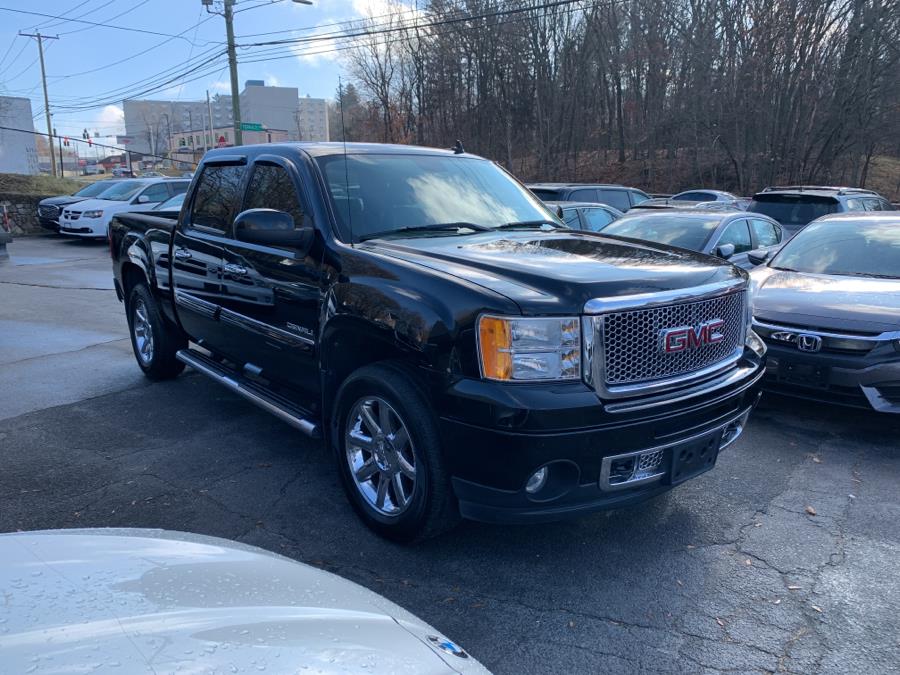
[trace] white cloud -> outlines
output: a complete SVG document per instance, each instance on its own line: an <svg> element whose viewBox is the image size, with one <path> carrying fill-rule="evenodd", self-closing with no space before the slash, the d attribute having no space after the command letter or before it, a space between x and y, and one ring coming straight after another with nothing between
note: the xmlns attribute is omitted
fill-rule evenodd
<svg viewBox="0 0 900 675"><path fill-rule="evenodd" d="M276 87L282 86L281 80L276 76L269 73L264 74L264 81L266 82L267 86L271 86Z"/></svg>
<svg viewBox="0 0 900 675"><path fill-rule="evenodd" d="M208 88L212 91L219 92L230 92L230 81L218 80L210 83Z"/></svg>
<svg viewBox="0 0 900 675"><path fill-rule="evenodd" d="M122 107L114 105L107 105L101 111L97 117L94 127L103 129L105 133L110 135L119 134L123 135L125 133L124 114Z"/></svg>

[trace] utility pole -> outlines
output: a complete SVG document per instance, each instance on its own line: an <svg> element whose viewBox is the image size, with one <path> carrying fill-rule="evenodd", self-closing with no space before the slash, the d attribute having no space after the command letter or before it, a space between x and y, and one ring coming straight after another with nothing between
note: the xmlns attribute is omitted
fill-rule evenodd
<svg viewBox="0 0 900 675"><path fill-rule="evenodd" d="M39 55L45 104L45 114L49 138L48 139L48 144L50 151L50 163L53 176L57 176L52 135L53 132L51 118L43 52L43 39L59 39L59 36L45 36L38 32L34 34L22 33L20 30L19 35L36 39L39 49Z"/></svg>
<svg viewBox="0 0 900 675"><path fill-rule="evenodd" d="M227 47L230 75L234 136L234 143L236 147L242 145L242 139L241 120L237 63L233 24L233 10L234 0L224 0L224 16L226 24L227 42Z"/></svg>
<svg viewBox="0 0 900 675"><path fill-rule="evenodd" d="M209 93L207 89L206 93L207 113L209 119L210 135L210 143L209 148L211 149L217 146L215 132Z"/></svg>

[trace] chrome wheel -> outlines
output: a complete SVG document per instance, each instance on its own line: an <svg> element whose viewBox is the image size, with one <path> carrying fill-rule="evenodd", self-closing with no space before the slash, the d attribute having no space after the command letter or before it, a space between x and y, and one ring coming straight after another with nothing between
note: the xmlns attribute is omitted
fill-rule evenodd
<svg viewBox="0 0 900 675"><path fill-rule="evenodd" d="M148 365L152 362L154 345L152 329L148 314L148 310L143 300L139 298L135 301L132 320L132 327L137 356L144 365Z"/></svg>
<svg viewBox="0 0 900 675"><path fill-rule="evenodd" d="M345 434L345 452L351 475L357 488L369 505L382 515L396 516L404 512L411 502L415 488L416 478L415 455L407 427L401 417L384 399L377 397L364 397L355 403L349 412Z"/></svg>

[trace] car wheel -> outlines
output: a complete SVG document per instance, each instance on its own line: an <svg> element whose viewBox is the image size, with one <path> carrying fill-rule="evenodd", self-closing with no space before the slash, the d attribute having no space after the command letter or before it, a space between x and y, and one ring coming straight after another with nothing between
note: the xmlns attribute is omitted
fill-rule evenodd
<svg viewBox="0 0 900 675"><path fill-rule="evenodd" d="M365 523L380 535L398 542L410 542L435 536L452 528L459 520L458 507L444 463L436 420L424 394L417 385L414 373L401 364L385 363L365 367L350 376L339 392L334 438L339 472L350 502Z"/></svg>
<svg viewBox="0 0 900 675"><path fill-rule="evenodd" d="M183 333L162 315L158 304L144 283L140 283L133 288L129 296L128 307L128 317L129 329L133 350L138 364L149 379L162 380L175 377L183 371L185 364L177 360L176 353L187 346L187 340Z"/></svg>

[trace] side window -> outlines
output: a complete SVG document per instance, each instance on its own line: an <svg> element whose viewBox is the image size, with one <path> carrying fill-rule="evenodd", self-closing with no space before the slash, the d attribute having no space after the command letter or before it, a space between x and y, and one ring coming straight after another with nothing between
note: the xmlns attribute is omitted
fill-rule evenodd
<svg viewBox="0 0 900 675"><path fill-rule="evenodd" d="M599 201L615 208L623 212L629 210L631 207L627 191L623 190L599 189Z"/></svg>
<svg viewBox="0 0 900 675"><path fill-rule="evenodd" d="M173 196L182 194L186 192L190 184L189 182L185 181L183 182L175 182L169 183L170 190Z"/></svg>
<svg viewBox="0 0 900 675"><path fill-rule="evenodd" d="M597 208L584 209L583 213L587 229L594 232L599 232L607 225L614 220L613 216L604 209Z"/></svg>
<svg viewBox="0 0 900 675"><path fill-rule="evenodd" d="M750 234L746 220L742 219L733 222L726 227L716 245L721 246L725 244L733 244L735 248L735 254L751 250L752 246Z"/></svg>
<svg viewBox="0 0 900 675"><path fill-rule="evenodd" d="M575 190L569 194L567 201L575 201L592 202L596 201L596 197L597 191L592 188L584 188Z"/></svg>
<svg viewBox="0 0 900 675"><path fill-rule="evenodd" d="M882 209L881 200L877 198L867 198L863 200L866 211L881 211Z"/></svg>
<svg viewBox="0 0 900 675"><path fill-rule="evenodd" d="M673 201L715 201L716 198L714 194L703 192L693 192L683 193L672 198Z"/></svg>
<svg viewBox="0 0 900 675"><path fill-rule="evenodd" d="M146 198L145 203L158 203L164 201L170 197L166 183L157 183L146 188L140 195Z"/></svg>
<svg viewBox="0 0 900 675"><path fill-rule="evenodd" d="M234 215L234 209L240 198L240 186L245 168L243 165L226 165L222 166L204 166L196 191L191 212L191 220L193 224L225 231L230 229Z"/></svg>
<svg viewBox="0 0 900 675"><path fill-rule="evenodd" d="M578 214L577 209L563 209L563 219L566 225L571 228L576 229L581 229L581 225Z"/></svg>
<svg viewBox="0 0 900 675"><path fill-rule="evenodd" d="M888 201L884 199L881 199L881 210L886 211L892 211L896 210L892 204Z"/></svg>
<svg viewBox="0 0 900 675"><path fill-rule="evenodd" d="M650 199L648 195L639 190L634 189L629 192L631 199L631 204L636 205L641 203Z"/></svg>
<svg viewBox="0 0 900 675"><path fill-rule="evenodd" d="M846 209L849 211L861 211L865 210L865 208L862 199L848 199L846 203Z"/></svg>
<svg viewBox="0 0 900 675"><path fill-rule="evenodd" d="M767 221L756 219L751 219L750 223L757 246L761 247L765 247L777 245L780 240L780 234L775 225Z"/></svg>
<svg viewBox="0 0 900 675"><path fill-rule="evenodd" d="M270 208L288 213L293 217L295 228L301 227L303 223L303 210L300 204L296 189L286 169L278 165L262 164L256 164L253 169L245 198L244 209L259 208Z"/></svg>

